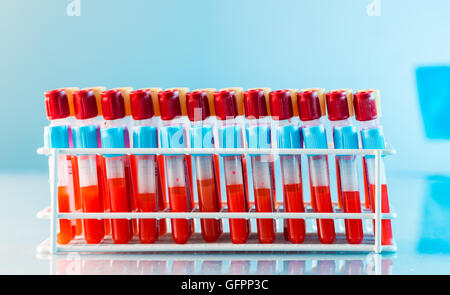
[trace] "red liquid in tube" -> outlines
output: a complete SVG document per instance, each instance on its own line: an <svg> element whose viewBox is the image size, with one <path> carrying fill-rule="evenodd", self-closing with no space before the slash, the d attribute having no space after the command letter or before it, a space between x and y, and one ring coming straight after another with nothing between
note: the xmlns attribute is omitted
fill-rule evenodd
<svg viewBox="0 0 450 295"><path fill-rule="evenodd" d="M272 187L272 178L273 176L271 167L271 163L273 163L273 159L269 156L252 156L252 168L255 206L256 212L274 212L274 187ZM273 243L275 239L275 223L273 219L257 219L258 238L261 243Z"/></svg>
<svg viewBox="0 0 450 295"><path fill-rule="evenodd" d="M200 212L219 212L220 208L220 204L217 199L216 184L215 179L208 179L204 180L197 180L197 186L199 198L199 206ZM201 222L202 236L204 240L208 242L212 242L216 241L222 232L221 220L211 219L202 219Z"/></svg>
<svg viewBox="0 0 450 295"><path fill-rule="evenodd" d="M392 245L393 241L391 222L390 220L382 220L381 223L381 244L384 245ZM390 210L389 205L388 197L387 186L386 184L382 184L381 187L381 212L384 213L389 213ZM376 188L374 184L370 184L370 192L372 197L373 195L373 212L375 212L376 203L375 196L375 192ZM374 233L375 231L375 219L374 221Z"/></svg>
<svg viewBox="0 0 450 295"><path fill-rule="evenodd" d="M158 210L157 203L157 185L158 181L157 176L157 163L156 156L148 155L133 155L130 157L133 174L133 179L136 207L138 212L155 212ZM158 236L158 221L155 219L139 219L138 223L139 225L139 240L143 243L149 244L155 242Z"/></svg>
<svg viewBox="0 0 450 295"><path fill-rule="evenodd" d="M316 206L317 212L324 213L332 213L333 209L331 203L330 186L316 186L312 188L312 196L315 200L315 204ZM317 219L318 236L320 241L325 244L329 244L333 242L335 238L335 234L334 223L333 219Z"/></svg>
<svg viewBox="0 0 450 295"><path fill-rule="evenodd" d="M195 160L197 183L197 187L199 202L199 208L200 212L219 212L221 208L220 197L220 193L217 188L216 173L214 162L214 158L211 156L198 156L194 158ZM222 224L221 220L211 219L201 219L202 236L205 241L210 242L216 241L222 233Z"/></svg>
<svg viewBox="0 0 450 295"><path fill-rule="evenodd" d="M111 212L131 212L130 204L127 197L126 181L125 178L112 178L107 180L108 186L108 190L110 194L111 204ZM133 233L132 221L125 219L112 219L112 234L114 243L119 244L125 244L131 240Z"/></svg>
<svg viewBox="0 0 450 295"><path fill-rule="evenodd" d="M119 157L105 157L107 177L107 186L111 207L111 212L131 212L131 203L127 188L127 182L125 176L125 156ZM132 239L133 233L133 225L130 219L111 219L112 227L112 237L115 244L126 244Z"/></svg>
<svg viewBox="0 0 450 295"><path fill-rule="evenodd" d="M103 211L106 212L110 212L110 202L109 197L107 191L105 160L102 155L96 155L97 169L98 182L99 192L101 194L103 202ZM105 235L110 235L111 233L111 223L110 219L104 219L104 229Z"/></svg>
<svg viewBox="0 0 450 295"><path fill-rule="evenodd" d="M284 202L285 202L286 212L305 212L304 207L303 201L302 184L287 184L283 186ZM288 239L293 243L303 243L305 236L305 221L302 219L287 219L286 223L287 235Z"/></svg>
<svg viewBox="0 0 450 295"><path fill-rule="evenodd" d="M340 179L343 208L345 213L361 213L361 205L359 189L358 171L357 167L356 156L337 156L336 161L337 165L340 169L339 177ZM362 242L363 238L363 228L361 219L345 219L346 239L351 244L358 244Z"/></svg>
<svg viewBox="0 0 450 295"><path fill-rule="evenodd" d="M79 180L78 163L77 156L70 156L72 162L73 174L74 189L75 205L75 211L79 212L81 209L81 204L80 187ZM82 220L80 219L76 219L76 235L80 235L83 233L83 229Z"/></svg>
<svg viewBox="0 0 450 295"><path fill-rule="evenodd" d="M284 205L285 212L305 212L303 200L301 166L301 159L299 155L282 155L280 158L282 173ZM286 239L293 243L302 243L305 238L305 221L302 219L285 219L285 231Z"/></svg>
<svg viewBox="0 0 450 295"><path fill-rule="evenodd" d="M95 155L81 155L77 157L78 165L80 194L83 212L90 213L100 213L104 211L103 201L103 197L100 192L99 187L100 179L98 179L97 163L97 159ZM83 221L85 241L89 244L97 244L102 241L105 233L104 222L102 219L84 219Z"/></svg>
<svg viewBox="0 0 450 295"><path fill-rule="evenodd" d="M62 154L58 156L58 182L57 187L58 211L60 213L70 213L74 211L75 205L74 197L73 184L72 161L70 157ZM72 241L76 234L76 224L75 220L59 219L59 232L57 235L57 242L60 244L67 244Z"/></svg>
<svg viewBox="0 0 450 295"><path fill-rule="evenodd" d="M314 200L315 211L321 213L333 213L329 183L328 164L328 160L327 156L312 156L308 157L310 179L311 199ZM328 244L333 243L335 236L334 219L316 219L317 225L318 236L321 243Z"/></svg>
<svg viewBox="0 0 450 295"><path fill-rule="evenodd" d="M68 244L75 236L76 230L76 226L71 220L63 219L59 219L59 228L60 226L59 232L57 236L57 242L60 244ZM71 213L70 206L70 197L66 186L58 186L58 192L57 190L58 198L58 208L60 213Z"/></svg>
<svg viewBox="0 0 450 295"><path fill-rule="evenodd" d="M158 197L157 195L158 201L158 211L163 211L167 206L166 188L165 177L164 160L164 156L160 155L157 156L158 168L158 191L157 189ZM160 219L158 225L158 236L161 236L167 233L167 223L166 219Z"/></svg>
<svg viewBox="0 0 450 295"><path fill-rule="evenodd" d="M103 204L99 200L99 189L97 185L81 187L80 190L82 201L83 208L83 212L94 212L98 213L103 212ZM88 244L97 244L101 242L104 236L104 224L103 220L91 219L83 219L84 229L84 233L85 239Z"/></svg>
<svg viewBox="0 0 450 295"><path fill-rule="evenodd" d="M246 189L246 183L244 177L246 171L243 168L243 164L241 156L228 156L223 158L226 181L226 187L228 210L230 212L248 212L249 205L248 204L248 197ZM250 224L249 220L238 218L229 219L230 234L232 243L239 244L246 243L250 232Z"/></svg>
<svg viewBox="0 0 450 295"><path fill-rule="evenodd" d="M187 170L186 156L181 155L175 156L165 156L166 164L166 171L169 199L169 203L171 212L190 212L192 210L190 182ZM175 243L182 244L186 243L194 230L193 221L190 219L171 219L172 231L172 236Z"/></svg>
<svg viewBox="0 0 450 295"><path fill-rule="evenodd" d="M273 204L271 192L269 188L254 189L255 203L255 208L257 212L273 212ZM258 236L260 243L273 243L275 239L275 224L273 219L257 219L257 224Z"/></svg>

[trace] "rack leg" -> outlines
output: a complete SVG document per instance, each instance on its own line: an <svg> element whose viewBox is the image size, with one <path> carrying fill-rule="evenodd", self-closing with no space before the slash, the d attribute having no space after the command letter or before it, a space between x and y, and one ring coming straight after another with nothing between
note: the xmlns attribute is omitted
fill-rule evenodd
<svg viewBox="0 0 450 295"><path fill-rule="evenodd" d="M57 230L57 185L58 157L58 153L57 149L52 149L50 161L51 161L50 170L50 194L51 198L50 203L51 214L50 221L50 253L54 255L57 251L57 238L56 240Z"/></svg>
<svg viewBox="0 0 450 295"><path fill-rule="evenodd" d="M376 150L375 157L375 197L374 195L375 201L375 253L381 253L381 168L381 152Z"/></svg>

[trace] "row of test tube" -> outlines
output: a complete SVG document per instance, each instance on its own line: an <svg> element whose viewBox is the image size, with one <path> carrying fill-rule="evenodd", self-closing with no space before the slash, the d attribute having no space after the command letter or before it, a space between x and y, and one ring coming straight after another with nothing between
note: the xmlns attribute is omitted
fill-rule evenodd
<svg viewBox="0 0 450 295"><path fill-rule="evenodd" d="M243 148L328 148L325 123L322 119L328 109L328 118L331 123L335 149L381 149L385 148L383 131L378 119L380 115L379 92L375 90L335 90L325 93L324 89L284 90L227 88L217 91L210 89L189 90L185 88L160 89L156 88L133 90L129 87L107 90L101 86L79 90L75 88L63 88L45 92L47 115L51 123L45 130L46 146L53 148L158 148ZM198 155L78 155L60 155L58 161L58 212L154 212L166 209L166 195L168 195L170 212L190 212L194 207L193 161L195 172L199 212L219 212L222 208L220 181L219 156L210 154ZM88 244L101 243L105 236L111 234L115 244L127 243L137 234L141 243L152 243L167 232L166 221L153 219L101 219L65 220L59 220L58 244L66 244L82 233ZM246 156L238 154L222 156L228 212L248 212L250 208ZM255 212L273 212L279 209L275 194L275 172L273 155L250 155ZM336 156L336 167L339 207L347 213L361 213L357 160L355 155ZM283 187L283 207L286 212L305 212L300 155L280 155L281 176ZM328 159L327 155L310 155L308 160L312 210L329 214L334 211L331 199ZM365 208L374 210L375 181L373 157L367 156L363 158ZM186 243L194 231L194 222L190 219L171 219L171 230L174 243ZM249 220L236 218L229 220L231 243L246 243L251 230ZM286 239L293 243L302 243L305 238L305 221L301 219L286 219L284 229ZM215 242L223 232L221 219L201 219L202 238L207 242ZM271 219L256 219L259 243L273 243L275 239L275 221ZM317 232L320 243L333 243L336 235L333 219L317 219ZM364 241L362 219L345 220L346 237L349 243L358 244ZM382 213L389 213L389 208L384 167L382 163L381 183ZM383 220L381 236L383 245L392 245L392 232L389 220ZM352 120L353 112L359 124L359 133Z"/></svg>

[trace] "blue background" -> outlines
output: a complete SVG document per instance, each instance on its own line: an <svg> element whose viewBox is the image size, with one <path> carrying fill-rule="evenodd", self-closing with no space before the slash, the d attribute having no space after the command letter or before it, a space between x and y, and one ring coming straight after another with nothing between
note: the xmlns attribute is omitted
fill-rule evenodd
<svg viewBox="0 0 450 295"><path fill-rule="evenodd" d="M417 96L415 72L419 65L446 64L450 59L450 39L448 35L450 2L445 0L421 1L401 0L381 0L381 16L367 16L366 9L371 0L249 1L121 1L81 0L81 16L67 16L66 10L69 0L24 1L4 1L0 1L0 85L1 89L0 120L2 143L0 147L0 171L47 170L46 158L35 154L35 149L42 145L43 126L47 124L42 92L50 89L67 86L156 87L186 86L190 88L240 86L245 88L267 86L273 89L321 87L328 89L339 88L380 88L382 95L383 122L387 140L399 151L398 155L389 159L389 171L449 172L450 168L442 159L450 147L450 143L444 140L432 141L427 139Z"/></svg>
<svg viewBox="0 0 450 295"><path fill-rule="evenodd" d="M0 231L8 240L0 245L0 273L48 273L49 263L36 258L36 245L48 236L48 223L35 221L35 213L48 203L49 192L46 157L37 155L35 150L43 144L43 127L48 124L45 114L43 92L50 89L69 86L104 86L108 87L131 86L135 88L185 86L190 88L240 86L246 88L266 86L273 89L322 87L327 89L344 88L380 88L382 96L383 123L387 140L399 151L397 155L386 158L390 200L399 217L392 225L399 250L395 256L383 256L383 261L393 263L392 272L401 274L434 273L448 274L450 259L449 213L450 209L450 165L447 156L450 149L450 117L446 115L450 104L450 39L448 35L450 24L450 0L381 0L381 16L371 17L365 12L371 0L242 1L233 0L136 1L81 0L81 17L67 16L66 9L71 0L0 0L0 196ZM337 263L345 257L336 254ZM289 259L305 259L303 255Z"/></svg>

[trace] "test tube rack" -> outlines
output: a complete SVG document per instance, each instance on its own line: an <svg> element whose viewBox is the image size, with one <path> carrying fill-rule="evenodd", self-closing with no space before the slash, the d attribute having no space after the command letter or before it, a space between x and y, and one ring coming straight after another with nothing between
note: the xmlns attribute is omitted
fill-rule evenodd
<svg viewBox="0 0 450 295"><path fill-rule="evenodd" d="M390 213L381 213L381 157L395 154L395 150L389 146L384 149L263 149L239 148L234 149L220 148L197 149L193 148L83 148L39 148L37 152L50 157L49 173L50 193L50 206L37 213L37 218L50 220L50 237L41 243L37 249L38 253L69 253L73 252L96 253L147 252L153 253L188 252L223 252L234 253L257 252L338 252L371 253L394 252L398 249L395 242L391 245L381 245L381 219L394 219L397 215L391 208ZM57 209L57 192L58 154L76 155L81 154L127 154L170 155L174 154L201 155L209 154L226 155L242 154L247 156L252 154L291 155L297 154L304 155L327 155L331 156L342 155L374 156L375 160L374 172L375 178L375 212L366 210L363 203L362 213L345 213L333 202L333 213L318 213L313 210L309 202L305 202L305 213L285 213L281 203L277 212L263 213L255 211L254 206L246 213L227 212L226 206L219 212L199 212L197 205L191 212L170 212L168 208L161 212L99 213L59 213ZM117 219L161 219L184 218L198 221L202 218L222 219L239 218L249 219L264 218L276 219L278 229L284 220L289 218L302 219L332 219L336 220L351 219L374 220L375 228L375 234L365 233L363 242L359 244L349 244L343 231L336 230L336 238L333 244L321 244L318 240L315 230L307 232L305 241L300 244L294 244L284 239L283 233L278 231L275 242L271 244L259 244L256 233L251 233L246 244L233 244L230 240L229 233L225 232L215 243L208 243L203 241L200 233L194 233L186 244L177 244L173 242L170 231L161 237L153 244L140 244L136 237L128 244L114 244L109 236L100 244L87 244L82 237L77 237L67 245L58 245L57 240L58 219Z"/></svg>

